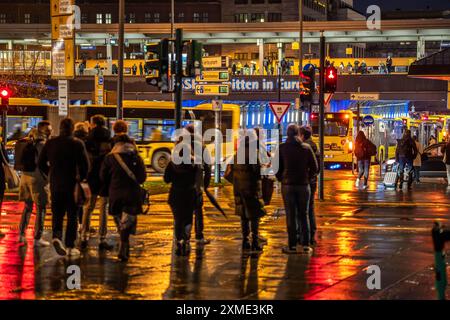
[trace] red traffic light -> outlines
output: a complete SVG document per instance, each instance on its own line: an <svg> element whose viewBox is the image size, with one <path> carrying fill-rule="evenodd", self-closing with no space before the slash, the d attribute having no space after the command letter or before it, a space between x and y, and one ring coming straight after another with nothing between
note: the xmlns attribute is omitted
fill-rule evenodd
<svg viewBox="0 0 450 320"><path fill-rule="evenodd" d="M9 90L5 88L1 88L0 90L0 94L1 98L9 98L10 94L10 91Z"/></svg>
<svg viewBox="0 0 450 320"><path fill-rule="evenodd" d="M330 93L334 93L336 91L337 87L337 77L338 79L337 73L337 69L334 67L330 66L330 67L325 68L325 83L324 92Z"/></svg>

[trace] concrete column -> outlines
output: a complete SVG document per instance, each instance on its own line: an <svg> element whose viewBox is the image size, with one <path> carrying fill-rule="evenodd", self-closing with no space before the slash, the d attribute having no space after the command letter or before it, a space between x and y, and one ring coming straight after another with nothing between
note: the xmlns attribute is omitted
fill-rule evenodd
<svg viewBox="0 0 450 320"><path fill-rule="evenodd" d="M107 54L106 52L107 58L107 69L108 69L106 74L111 75L112 73L112 50L111 39L108 39L108 42L106 48Z"/></svg>
<svg viewBox="0 0 450 320"><path fill-rule="evenodd" d="M7 48L9 51L7 57L7 64L12 64L13 56L13 51L12 53L13 47L13 40L9 40L7 43ZM11 68L11 65L10 66Z"/></svg>
<svg viewBox="0 0 450 320"><path fill-rule="evenodd" d="M264 75L264 68L263 64L264 56L264 40L262 39L258 39L257 44L259 48L259 73L260 75Z"/></svg>
<svg viewBox="0 0 450 320"><path fill-rule="evenodd" d="M281 68L281 62L284 56L283 47L283 43L279 42L281 43L277 43L278 53L278 64L276 70L278 75L278 72L280 72Z"/></svg>
<svg viewBox="0 0 450 320"><path fill-rule="evenodd" d="M425 41L421 36L417 42L417 59L421 59L425 57Z"/></svg>

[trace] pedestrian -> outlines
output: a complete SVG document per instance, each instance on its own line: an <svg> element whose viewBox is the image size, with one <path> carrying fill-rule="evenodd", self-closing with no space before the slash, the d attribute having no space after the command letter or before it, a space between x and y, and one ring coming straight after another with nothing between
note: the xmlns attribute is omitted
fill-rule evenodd
<svg viewBox="0 0 450 320"><path fill-rule="evenodd" d="M310 226L310 244L315 245L316 243L315 236L317 228L316 223L314 206L315 202L315 195L317 188L317 176L320 169L320 161L319 163L320 155L319 150L316 144L312 139L312 128L308 126L304 126L299 129L299 137L302 142L308 144L311 148L315 156L318 166L318 172L315 174L311 174L310 179L310 191L311 191L309 200L308 213L309 220Z"/></svg>
<svg viewBox="0 0 450 320"><path fill-rule="evenodd" d="M87 247L90 233L90 223L92 214L98 201L99 207L99 242L98 246L100 250L110 250L114 247L106 242L107 229L107 223L108 213L107 209L108 201L108 189L100 182L100 172L102 164L107 154L112 150L111 131L106 126L106 118L102 115L94 115L91 119L92 128L86 139L86 148L90 162L90 169L87 180L91 191L91 197L89 202L84 206L83 213L81 239L81 248L84 249Z"/></svg>
<svg viewBox="0 0 450 320"><path fill-rule="evenodd" d="M113 64L112 67L112 72L113 76L114 74L118 74L118 66L115 64Z"/></svg>
<svg viewBox="0 0 450 320"><path fill-rule="evenodd" d="M404 133L402 138L398 140L396 151L396 160L399 164L399 168L397 176L395 185L402 189L403 187L404 172L406 168L408 171L408 189L411 189L412 184L413 166L413 162L417 155L418 151L415 143L411 136L411 131L407 128Z"/></svg>
<svg viewBox="0 0 450 320"><path fill-rule="evenodd" d="M237 68L235 63L233 63L232 66L232 74L233 76L236 75Z"/></svg>
<svg viewBox="0 0 450 320"><path fill-rule="evenodd" d="M210 185L211 177L211 165L212 163L210 153L203 143L202 135L196 134L193 124L186 126L186 130L191 134L191 148L193 148L194 155L199 161L195 163L200 163L200 170L197 170L196 183L196 198L194 212L195 239L197 243L202 245L211 243L209 239L205 239L203 231L204 231L203 200L203 191Z"/></svg>
<svg viewBox="0 0 450 320"><path fill-rule="evenodd" d="M268 60L266 56L263 60L263 64L264 70L267 76L269 73L269 68L268 70L269 65L269 61Z"/></svg>
<svg viewBox="0 0 450 320"><path fill-rule="evenodd" d="M348 74L352 74L353 68L351 63L349 62L351 61L349 61L346 67L347 71Z"/></svg>
<svg viewBox="0 0 450 320"><path fill-rule="evenodd" d="M112 147L114 147L115 143L122 140L121 136L126 135L130 141L130 142L136 146L135 140L132 138L128 136L128 125L126 121L122 120L118 120L114 122L113 129L114 136L111 140Z"/></svg>
<svg viewBox="0 0 450 320"><path fill-rule="evenodd" d="M133 64L132 69L132 74L135 75L136 75L137 72L137 68L136 64Z"/></svg>
<svg viewBox="0 0 450 320"><path fill-rule="evenodd" d="M358 59L355 59L354 64L354 70L355 74L358 74L359 69L359 65L360 63Z"/></svg>
<svg viewBox="0 0 450 320"><path fill-rule="evenodd" d="M196 194L197 196L196 184L198 173L201 168L194 163L194 150L192 150L191 144L186 142L185 138L181 137L177 142L177 148L175 148L171 158L164 172L164 181L171 184L168 199L168 203L172 211L174 218L174 227L175 243L176 247L175 254L180 256L184 256L188 254L190 250L190 241L193 217L193 213L196 207ZM186 131L185 136L190 135Z"/></svg>
<svg viewBox="0 0 450 320"><path fill-rule="evenodd" d="M101 68L99 64L100 63L97 63L94 68L96 71L96 75L101 75Z"/></svg>
<svg viewBox="0 0 450 320"><path fill-rule="evenodd" d="M387 74L389 74L393 71L392 68L393 61L390 55L389 54L386 60L386 68Z"/></svg>
<svg viewBox="0 0 450 320"><path fill-rule="evenodd" d="M106 155L100 169L100 182L108 190L109 202L109 212L113 217L120 234L120 242L118 256L119 260L124 261L128 261L130 254L130 246L129 239L131 235L136 233L137 223L137 215L142 214L142 207L143 203L141 185L146 179L146 171L144 163L138 152L133 140L127 134L128 128L120 127L121 134L115 137L115 143L110 153ZM118 126L126 126L126 122L117 120L113 127Z"/></svg>
<svg viewBox="0 0 450 320"><path fill-rule="evenodd" d="M298 138L299 130L297 124L290 124L287 129L287 137L286 142L281 144L279 148L279 168L276 174L277 179L281 182L281 190L286 213L286 217L288 237L288 247L283 248L283 253L297 253L297 245L303 246L302 253L308 253L312 252L311 243L309 216L309 201L311 192L310 187L311 177L317 174L319 168L313 151L309 145L301 142Z"/></svg>
<svg viewBox="0 0 450 320"><path fill-rule="evenodd" d="M238 148L232 163L227 166L226 172L227 180L232 181L235 204L235 212L241 219L241 227L243 239L242 246L242 250L258 253L263 250L259 237L259 221L266 213L263 202L261 198L262 193L261 186L261 165L257 154L257 150L250 150L250 145L256 145L256 134L250 131L251 135L246 135L240 139Z"/></svg>
<svg viewBox="0 0 450 320"><path fill-rule="evenodd" d="M140 76L142 76L144 71L143 69L143 65L141 61L139 65L139 70Z"/></svg>
<svg viewBox="0 0 450 320"><path fill-rule="evenodd" d="M46 121L42 121L38 123L37 129L32 129L27 140L22 152L22 156L20 157L22 173L19 188L19 200L24 201L25 204L19 227L19 243L24 246L26 243L25 233L28 226L34 203L36 204L36 212L34 236L34 246L48 246L51 244L42 238L45 220L46 208L48 201L48 196L46 188L47 184L47 180L38 168L37 162L46 142L49 138L51 134L51 129L50 122Z"/></svg>
<svg viewBox="0 0 450 320"><path fill-rule="evenodd" d="M449 188L450 186L450 139L448 139L447 142L443 148L442 152L444 156L443 158L443 162L444 162L446 166L447 176L447 184Z"/></svg>
<svg viewBox="0 0 450 320"><path fill-rule="evenodd" d="M60 121L59 136L51 139L46 142L39 157L38 164L39 169L49 178L50 182L51 205L52 211L52 221L53 245L56 251L59 255L73 257L79 256L80 252L75 246L75 242L77 235L77 206L75 201L74 192L77 183L86 179L89 165L85 148L83 142L73 137L74 123L71 118L66 118ZM64 217L67 212L67 220L65 238L65 244L62 243Z"/></svg>
<svg viewBox="0 0 450 320"><path fill-rule="evenodd" d="M5 190L6 188L6 180L5 176L4 165L9 165L9 161L8 160L4 142L0 137L1 140L0 145L1 158L0 173L0 220L1 218L2 212L2 208ZM2 238L6 235L0 231L0 238Z"/></svg>
<svg viewBox="0 0 450 320"><path fill-rule="evenodd" d="M420 168L422 164L421 159L421 157L423 153L423 147L421 143L419 141L417 135L414 135L414 140L417 150L417 154L413 161L414 173L415 182L418 183L420 183Z"/></svg>
<svg viewBox="0 0 450 320"><path fill-rule="evenodd" d="M79 65L79 75L82 76L83 76L84 72L85 66L83 62L82 61Z"/></svg>
<svg viewBox="0 0 450 320"><path fill-rule="evenodd" d="M84 122L76 122L74 126L74 134L73 132L74 137L78 139L83 142L84 147L89 133L89 129L88 125ZM82 225L83 211L83 205L77 205L78 228L78 230L81 234Z"/></svg>
<svg viewBox="0 0 450 320"><path fill-rule="evenodd" d="M363 131L359 131L355 140L355 156L357 160L358 171L358 175L355 184L356 187L359 187L361 178L364 176L364 180L363 189L366 189L368 186L368 182L370 166L372 156L376 155L376 147L365 135Z"/></svg>
<svg viewBox="0 0 450 320"><path fill-rule="evenodd" d="M339 67L338 72L339 70L339 74L343 74L345 70L345 67L343 62L341 60Z"/></svg>

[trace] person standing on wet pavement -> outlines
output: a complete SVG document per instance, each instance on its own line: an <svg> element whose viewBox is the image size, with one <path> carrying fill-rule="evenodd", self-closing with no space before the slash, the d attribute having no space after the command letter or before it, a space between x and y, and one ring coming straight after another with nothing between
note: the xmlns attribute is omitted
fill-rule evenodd
<svg viewBox="0 0 450 320"><path fill-rule="evenodd" d="M398 140L396 151L396 160L399 164L395 186L400 188L398 189L402 189L403 187L404 172L407 167L408 169L408 190L411 189L412 184L413 180L413 162L416 157L418 153L417 147L414 141L411 136L411 131L407 128L404 133L402 138Z"/></svg>
<svg viewBox="0 0 450 320"><path fill-rule="evenodd" d="M423 147L421 143L419 141L417 135L414 135L414 138L413 138L416 145L417 151L418 151L416 156L413 162L414 170L414 179L416 183L420 183L420 168L422 164L422 159L421 159L423 152Z"/></svg>
<svg viewBox="0 0 450 320"><path fill-rule="evenodd" d="M210 244L209 240L204 238L204 227L203 204L204 203L203 196L203 191L209 186L211 179L211 157L209 151L205 147L203 143L203 137L200 135L196 135L194 126L192 124L186 126L186 130L191 134L191 147L194 153L198 152L202 154L195 154L195 157L201 160L200 170L198 170L196 180L196 197L194 213L195 239L198 244Z"/></svg>
<svg viewBox="0 0 450 320"><path fill-rule="evenodd" d="M7 156L7 151L6 153L5 145L3 141L1 141L0 144L1 159L0 160L2 162L0 166L0 220L1 218L2 212L2 208L5 190L6 188L6 182L5 173L3 165L8 165L9 163ZM6 235L0 231L0 238L2 238Z"/></svg>
<svg viewBox="0 0 450 320"><path fill-rule="evenodd" d="M80 255L80 251L75 248L75 242L77 235L77 207L74 196L74 192L77 181L82 181L86 179L89 166L86 150L82 142L73 136L74 126L73 119L66 118L60 121L60 131L58 136L47 141L39 157L38 164L39 169L49 178L50 184L52 216L53 246L58 254L64 256L75 257ZM62 242L64 217L67 212L67 221L65 237L65 246Z"/></svg>
<svg viewBox="0 0 450 320"><path fill-rule="evenodd" d="M48 196L46 188L47 184L47 180L40 171L38 167L37 162L46 142L51 134L51 127L49 121L40 121L36 129L32 129L25 146L22 151L21 164L22 173L19 188L19 199L25 202L24 210L22 214L21 221L19 227L19 243L24 246L26 243L25 233L28 226L34 203L36 204L36 209L35 230L34 235L35 245L44 246L48 246L51 244L42 238L44 226L46 207L48 200Z"/></svg>
<svg viewBox="0 0 450 320"><path fill-rule="evenodd" d="M130 245L129 241L130 235L136 233L137 223L137 216L143 212L142 209L141 185L146 179L146 171L144 163L138 152L133 140L126 134L128 128L122 128L125 133L120 135L116 136L115 143L110 153L106 155L102 164L100 171L100 178L101 184L108 188L109 202L109 212L114 218L120 234L120 241L118 257L120 261L128 261L130 254ZM122 123L119 125L126 125L126 123Z"/></svg>
<svg viewBox="0 0 450 320"><path fill-rule="evenodd" d="M92 214L98 201L99 207L99 242L98 246L100 250L110 250L114 247L106 242L107 229L107 220L108 216L107 209L108 202L107 189L100 181L100 170L103 162L106 156L111 150L111 132L106 126L106 121L104 115L94 115L91 120L93 126L86 139L86 147L90 161L91 166L87 179L91 192L91 197L89 203L84 206L83 212L81 242L81 248L84 249L87 247L90 233L90 223Z"/></svg>
<svg viewBox="0 0 450 320"><path fill-rule="evenodd" d="M373 149L375 149L375 155L376 153L376 146L368 139L366 137L363 131L359 131L355 140L355 155L357 159L358 171L358 175L354 185L359 188L361 178L364 176L364 180L363 189L367 189L368 185L369 172L370 166L371 158L374 154L373 153Z"/></svg>
<svg viewBox="0 0 450 320"><path fill-rule="evenodd" d="M243 252L248 251L255 253L261 252L263 248L259 240L259 224L260 220L266 213L262 199L261 180L261 167L257 150L257 138L254 132L250 131L250 136L241 137L238 148L232 163L228 165L225 174L226 179L233 183L233 190L235 201L235 212L241 219L242 236L243 236L242 248Z"/></svg>
<svg viewBox="0 0 450 320"><path fill-rule="evenodd" d="M184 256L188 254L190 250L190 238L192 226L193 214L196 207L196 199L197 193L196 184L201 167L195 164L194 159L194 151L190 139L190 133L184 128L185 132L179 138L164 173L164 181L171 184L169 192L168 201L174 217L174 230L176 246L175 254L180 256Z"/></svg>
<svg viewBox="0 0 450 320"><path fill-rule="evenodd" d="M308 210L308 214L310 226L310 244L315 245L316 243L315 236L317 228L316 223L314 207L315 201L315 195L317 188L317 178L318 172L315 174L311 174L310 179L310 192L311 190L309 201ZM318 166L320 172L320 164L318 160L320 158L320 154L317 145L313 142L312 137L312 128L308 126L304 126L299 128L299 137L302 142L308 144L311 148L315 156Z"/></svg>
<svg viewBox="0 0 450 320"><path fill-rule="evenodd" d="M302 253L310 253L312 250L311 246L310 226L308 214L310 194L311 194L310 185L311 177L317 174L319 169L314 153L310 146L306 143L302 143L298 137L299 131L297 124L290 124L287 129L287 137L286 142L281 144L279 148L279 169L276 175L277 179L281 182L282 186L281 190L284 204L286 211L286 217L288 237L288 247L281 249L285 253L297 253L297 245L302 245Z"/></svg>

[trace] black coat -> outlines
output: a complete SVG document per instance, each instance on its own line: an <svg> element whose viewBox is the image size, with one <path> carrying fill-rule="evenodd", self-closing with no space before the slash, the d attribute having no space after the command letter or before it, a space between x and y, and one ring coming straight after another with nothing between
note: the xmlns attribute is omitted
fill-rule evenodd
<svg viewBox="0 0 450 320"><path fill-rule="evenodd" d="M317 175L319 169L316 158L310 146L294 138L288 138L285 143L282 143L279 148L279 168L276 174L277 179L286 185L306 185L310 184L310 179L315 175Z"/></svg>
<svg viewBox="0 0 450 320"><path fill-rule="evenodd" d="M5 147L3 143L0 143L1 153L2 151L1 160L0 158L1 163L0 168L0 185L1 197L0 201L4 200L3 199L3 194L6 188L5 174L3 164L9 164L9 161L7 157L7 153Z"/></svg>
<svg viewBox="0 0 450 320"><path fill-rule="evenodd" d="M167 183L171 183L168 200L169 205L171 206L174 212L184 212L187 214L193 212L194 207L197 197L197 186L199 174L202 168L198 165L190 164L175 164L171 161L170 161L164 172L164 181Z"/></svg>
<svg viewBox="0 0 450 320"><path fill-rule="evenodd" d="M235 201L235 211L236 215L250 219L260 218L266 214L264 207L264 204L261 198L262 197L261 180L261 167L258 160L256 164L251 164L248 155L244 164L239 164L237 155L234 158L234 162L231 166L232 173L233 189Z"/></svg>
<svg viewBox="0 0 450 320"><path fill-rule="evenodd" d="M133 144L125 142L118 142L104 160L100 172L101 183L108 187L109 201L109 213L116 216L120 216L124 212L132 215L136 215L142 213L142 206L141 189L140 184L146 181L146 172L144 163ZM117 152L127 166L134 174L137 180L133 180L120 165L113 155Z"/></svg>
<svg viewBox="0 0 450 320"><path fill-rule="evenodd" d="M47 141L40 154L38 161L38 166L42 173L49 176L50 186L51 192L68 192L73 193L77 178L78 173L80 180L86 179L89 166L87 155L83 142L72 136L67 136L61 135Z"/></svg>
<svg viewBox="0 0 450 320"><path fill-rule="evenodd" d="M310 183L312 184L317 183L317 175L319 171L320 173L321 168L320 167L320 153L318 148L315 142L310 138L306 140L305 139L304 143L308 144L311 148L315 156L318 166L318 172L316 174L312 174L310 177Z"/></svg>
<svg viewBox="0 0 450 320"><path fill-rule="evenodd" d="M112 145L111 132L105 127L96 127L91 130L86 140L86 147L88 154L91 166L90 170L88 174L88 181L92 194L98 195L107 196L107 188L103 188L100 179L100 172L102 164L106 156L112 149Z"/></svg>

